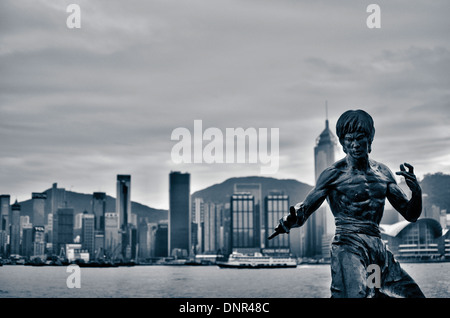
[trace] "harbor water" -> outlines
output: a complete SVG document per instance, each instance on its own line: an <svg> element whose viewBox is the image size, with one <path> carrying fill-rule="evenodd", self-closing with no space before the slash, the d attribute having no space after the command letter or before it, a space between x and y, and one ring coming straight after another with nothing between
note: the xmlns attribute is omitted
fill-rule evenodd
<svg viewBox="0 0 450 318"><path fill-rule="evenodd" d="M68 288L68 279L72 272L64 266L45 266L39 267L14 265L0 266L0 297L31 298L61 298L105 298L208 298L329 298L331 277L329 265L300 265L296 268L274 269L222 269L217 266L143 266L104 268L80 268L79 277L80 288ZM419 285L426 296L430 298L450 298L450 263L407 263L401 265Z"/></svg>

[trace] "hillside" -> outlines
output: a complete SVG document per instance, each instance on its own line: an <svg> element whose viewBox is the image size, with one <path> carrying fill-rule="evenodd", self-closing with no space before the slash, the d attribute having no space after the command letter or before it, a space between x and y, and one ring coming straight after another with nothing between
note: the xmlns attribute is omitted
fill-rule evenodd
<svg viewBox="0 0 450 318"><path fill-rule="evenodd" d="M257 183L261 184L262 199L272 190L282 191L289 196L290 204L294 204L303 201L308 192L312 189L312 186L306 184L293 179L278 179L267 177L260 177L254 176L252 177L242 177L230 178L219 184L216 184L192 194L192 199L197 198L203 198L204 202L225 203L230 202L230 196L234 193L234 184L252 184Z"/></svg>
<svg viewBox="0 0 450 318"><path fill-rule="evenodd" d="M138 220L142 219L146 219L147 222L156 223L161 220L167 220L168 216L167 210L155 209L139 203L132 201L131 209L133 214L137 214ZM74 209L74 214L82 213L85 211L91 211L92 207L92 194L86 194L69 191L65 191L67 206ZM32 199L20 202L21 208L21 215L32 215ZM106 212L114 212L116 199L113 197L106 195ZM43 192L50 198L50 189Z"/></svg>

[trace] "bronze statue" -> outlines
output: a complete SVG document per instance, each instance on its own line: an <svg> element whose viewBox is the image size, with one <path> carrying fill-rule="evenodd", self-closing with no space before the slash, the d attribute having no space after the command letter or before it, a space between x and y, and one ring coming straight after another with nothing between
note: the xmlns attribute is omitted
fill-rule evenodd
<svg viewBox="0 0 450 318"><path fill-rule="evenodd" d="M290 208L290 214L281 219L270 239L281 233L289 233L290 229L302 226L311 214L320 207L326 198L335 219L336 231L331 247L331 271L332 275L331 296L336 298L393 297L425 297L419 287L409 275L404 271L381 239L379 226L383 213L386 198L399 213L408 221L415 222L422 213L422 198L421 189L414 173L414 167L404 162L396 174L404 177L409 188L413 192L410 201L397 184L391 171L383 164L368 158L375 131L372 117L363 110L350 110L342 114L336 125L336 133L346 155L344 159L338 161L321 173L314 188L310 192L302 203ZM379 288L368 283L368 265L378 265L381 271L380 284Z"/></svg>

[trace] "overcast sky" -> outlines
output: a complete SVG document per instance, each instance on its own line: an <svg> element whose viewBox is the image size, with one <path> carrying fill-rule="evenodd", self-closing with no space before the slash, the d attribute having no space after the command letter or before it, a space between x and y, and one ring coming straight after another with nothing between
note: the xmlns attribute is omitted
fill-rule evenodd
<svg viewBox="0 0 450 318"><path fill-rule="evenodd" d="M11 201L31 199L31 193L45 190L55 182L68 190L86 193L102 191L115 197L116 174L132 174L131 199L156 208L168 208L168 175L172 169L191 173L191 192L196 191L235 176L268 176L278 178L291 178L314 185L314 142L325 126L325 101L328 101L328 116L333 133L338 116L348 109L364 109L374 117L376 131L371 157L386 164L395 172L404 161L414 164L418 177L439 171L450 174L450 59L448 1L377 1L381 9L381 29L369 29L366 24L368 1L220 0L166 0L154 1L72 0L68 1L36 0L1 0L0 9L0 193L11 194ZM279 170L271 175L261 175L261 164L175 164L170 157L175 142L171 140L172 131L179 126L193 131L195 119L202 120L203 128L216 127L225 132L226 128L279 128ZM66 6L75 2L81 7L81 29L68 29Z"/></svg>

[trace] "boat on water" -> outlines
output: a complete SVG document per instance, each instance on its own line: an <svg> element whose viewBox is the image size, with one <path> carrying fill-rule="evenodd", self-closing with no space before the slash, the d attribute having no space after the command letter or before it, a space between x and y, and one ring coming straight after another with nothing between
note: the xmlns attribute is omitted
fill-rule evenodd
<svg viewBox="0 0 450 318"><path fill-rule="evenodd" d="M296 259L288 255L284 256L266 255L259 253L255 253L251 255L244 254L236 252L229 255L228 260L219 260L215 263L221 268L293 268L297 267L297 263Z"/></svg>

